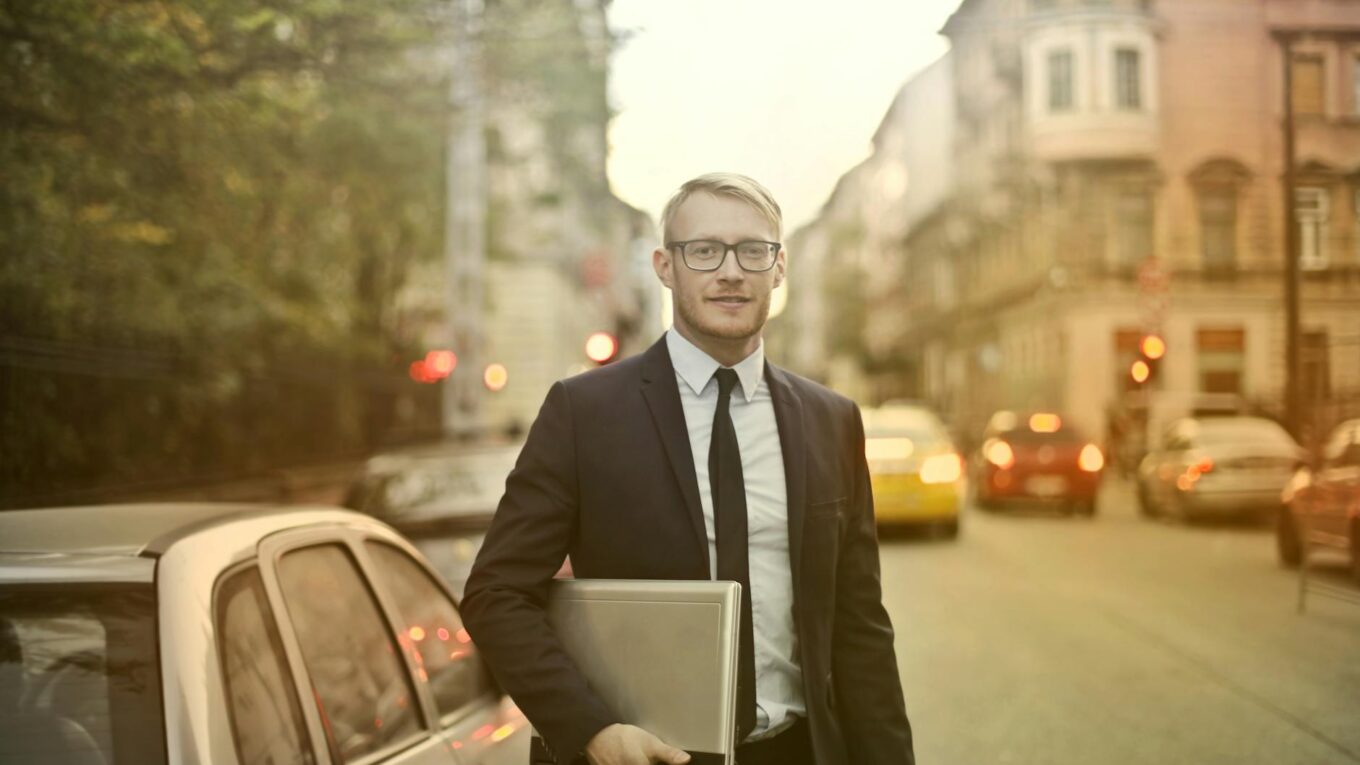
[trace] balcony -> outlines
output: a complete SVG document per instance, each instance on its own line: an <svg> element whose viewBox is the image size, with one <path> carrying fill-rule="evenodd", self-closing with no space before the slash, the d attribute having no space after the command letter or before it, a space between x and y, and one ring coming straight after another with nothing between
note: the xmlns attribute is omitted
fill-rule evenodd
<svg viewBox="0 0 1360 765"><path fill-rule="evenodd" d="M1029 147L1032 154L1041 161L1052 162L1153 159L1159 150L1159 126L1155 116L1147 113L1107 113L1035 115L1028 123Z"/></svg>
<svg viewBox="0 0 1360 765"><path fill-rule="evenodd" d="M1151 15L1138 4L1112 4L1105 6L1058 4L1046 12L1035 12L1028 18L1023 43L1026 130L1029 151L1040 160L1050 162L1153 159L1160 149L1158 47Z"/></svg>

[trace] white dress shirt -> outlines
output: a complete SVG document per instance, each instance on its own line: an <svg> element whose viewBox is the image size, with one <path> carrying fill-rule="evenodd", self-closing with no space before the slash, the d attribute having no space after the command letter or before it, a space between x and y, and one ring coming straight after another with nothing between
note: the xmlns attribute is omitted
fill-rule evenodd
<svg viewBox="0 0 1360 765"><path fill-rule="evenodd" d="M783 457L772 398L764 376L763 341L756 351L733 367L741 385L741 395L732 395L729 408L740 451L748 516L749 567L752 601L757 714L755 726L747 741L773 735L794 722L793 716L807 717L793 614L793 590L788 534L787 498ZM721 364L671 328L665 337L675 371L695 466L707 535L711 578L716 578L717 557L716 534L708 466L712 426L718 398L718 384L712 377Z"/></svg>

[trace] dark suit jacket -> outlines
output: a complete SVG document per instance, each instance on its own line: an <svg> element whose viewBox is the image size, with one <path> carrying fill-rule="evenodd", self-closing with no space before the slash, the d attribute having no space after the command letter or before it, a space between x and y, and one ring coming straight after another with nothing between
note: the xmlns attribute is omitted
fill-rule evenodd
<svg viewBox="0 0 1360 765"><path fill-rule="evenodd" d="M548 584L568 553L578 578L709 579L708 546L694 464L675 374L664 338L645 353L553 385L531 429L467 583L463 612L467 627L494 674L555 752L574 756L601 728L619 721L590 688L547 625L544 608ZM795 619L811 736L818 765L913 764L912 738L895 661L893 628L881 603L880 568L861 417L854 403L818 385L767 364L765 376L772 394L785 466Z"/></svg>

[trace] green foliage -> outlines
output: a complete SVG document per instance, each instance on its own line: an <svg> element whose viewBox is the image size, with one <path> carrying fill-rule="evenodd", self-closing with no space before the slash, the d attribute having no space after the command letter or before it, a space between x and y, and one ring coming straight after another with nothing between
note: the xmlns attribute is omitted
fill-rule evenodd
<svg viewBox="0 0 1360 765"><path fill-rule="evenodd" d="M0 443L0 504L85 487L249 470L303 457L316 458L371 446L401 382L403 349L391 307L412 262L440 254L448 71L437 55L448 4L431 0L44 0L0 2Z"/></svg>

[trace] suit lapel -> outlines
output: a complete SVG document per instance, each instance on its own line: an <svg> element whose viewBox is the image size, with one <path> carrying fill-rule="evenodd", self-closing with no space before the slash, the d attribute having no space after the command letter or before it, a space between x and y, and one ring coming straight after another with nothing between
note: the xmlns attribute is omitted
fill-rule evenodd
<svg viewBox="0 0 1360 765"><path fill-rule="evenodd" d="M767 362L765 368L774 406L784 465L786 484L789 543L794 593L799 592L803 538L804 514L806 498L806 463L805 432L802 403L787 379L786 373Z"/></svg>
<svg viewBox="0 0 1360 765"><path fill-rule="evenodd" d="M644 354L642 392L681 491L698 547L703 566L703 578L709 578L710 567L707 532L699 492L695 465L674 369L664 335Z"/></svg>

